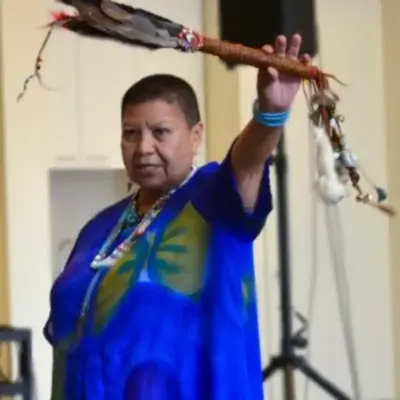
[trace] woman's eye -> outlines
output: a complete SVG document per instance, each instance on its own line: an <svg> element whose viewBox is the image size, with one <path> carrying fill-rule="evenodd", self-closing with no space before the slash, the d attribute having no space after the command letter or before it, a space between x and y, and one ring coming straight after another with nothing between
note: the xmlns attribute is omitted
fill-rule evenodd
<svg viewBox="0 0 400 400"><path fill-rule="evenodd" d="M170 133L170 130L166 128L155 128L153 132L155 136L159 137L164 136L169 133Z"/></svg>
<svg viewBox="0 0 400 400"><path fill-rule="evenodd" d="M137 131L138 130L132 129L125 129L124 128L123 133L124 138L128 138L134 136Z"/></svg>

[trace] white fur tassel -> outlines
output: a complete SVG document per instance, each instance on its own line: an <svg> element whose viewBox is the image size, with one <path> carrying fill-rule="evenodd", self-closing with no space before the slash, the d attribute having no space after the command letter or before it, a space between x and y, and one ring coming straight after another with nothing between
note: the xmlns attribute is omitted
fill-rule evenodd
<svg viewBox="0 0 400 400"><path fill-rule="evenodd" d="M335 156L330 142L323 128L319 127L313 126L313 134L316 146L316 157L317 173L318 175L316 185L317 190L320 197L326 204L336 204L346 197L348 196L346 188L339 177L335 167Z"/></svg>

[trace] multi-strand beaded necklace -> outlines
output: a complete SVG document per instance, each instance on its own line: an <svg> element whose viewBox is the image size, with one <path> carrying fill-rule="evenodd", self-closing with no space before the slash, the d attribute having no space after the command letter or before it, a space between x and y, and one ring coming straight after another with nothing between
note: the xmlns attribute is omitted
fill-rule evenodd
<svg viewBox="0 0 400 400"><path fill-rule="evenodd" d="M138 197L139 191L134 194L130 203L125 209L118 221L110 233L92 262L91 267L95 269L106 267L111 267L131 248L132 244L139 236L143 235L146 230L162 209L166 202L177 189L187 183L193 175L196 169L193 167L189 175L178 188L172 190L163 196L142 216L138 213ZM125 240L124 240L110 253L111 248L114 246L116 240L124 229L130 226L135 226L132 231Z"/></svg>

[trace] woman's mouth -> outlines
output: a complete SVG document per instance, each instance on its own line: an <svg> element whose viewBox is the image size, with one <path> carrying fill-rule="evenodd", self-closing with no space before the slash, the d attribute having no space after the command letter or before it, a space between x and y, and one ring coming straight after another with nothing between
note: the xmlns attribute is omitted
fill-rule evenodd
<svg viewBox="0 0 400 400"><path fill-rule="evenodd" d="M154 164L141 164L136 166L137 171L142 174L152 174L158 170L159 166Z"/></svg>

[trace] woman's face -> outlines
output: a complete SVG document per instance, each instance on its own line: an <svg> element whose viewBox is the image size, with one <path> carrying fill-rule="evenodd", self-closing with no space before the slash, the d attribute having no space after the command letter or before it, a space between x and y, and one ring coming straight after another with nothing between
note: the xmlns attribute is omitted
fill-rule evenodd
<svg viewBox="0 0 400 400"><path fill-rule="evenodd" d="M201 123L190 128L181 109L177 103L170 103L160 99L127 106L122 114L122 136L121 145L123 160L129 178L143 189L163 192L177 186L186 177L189 172L201 142L203 127Z"/></svg>

